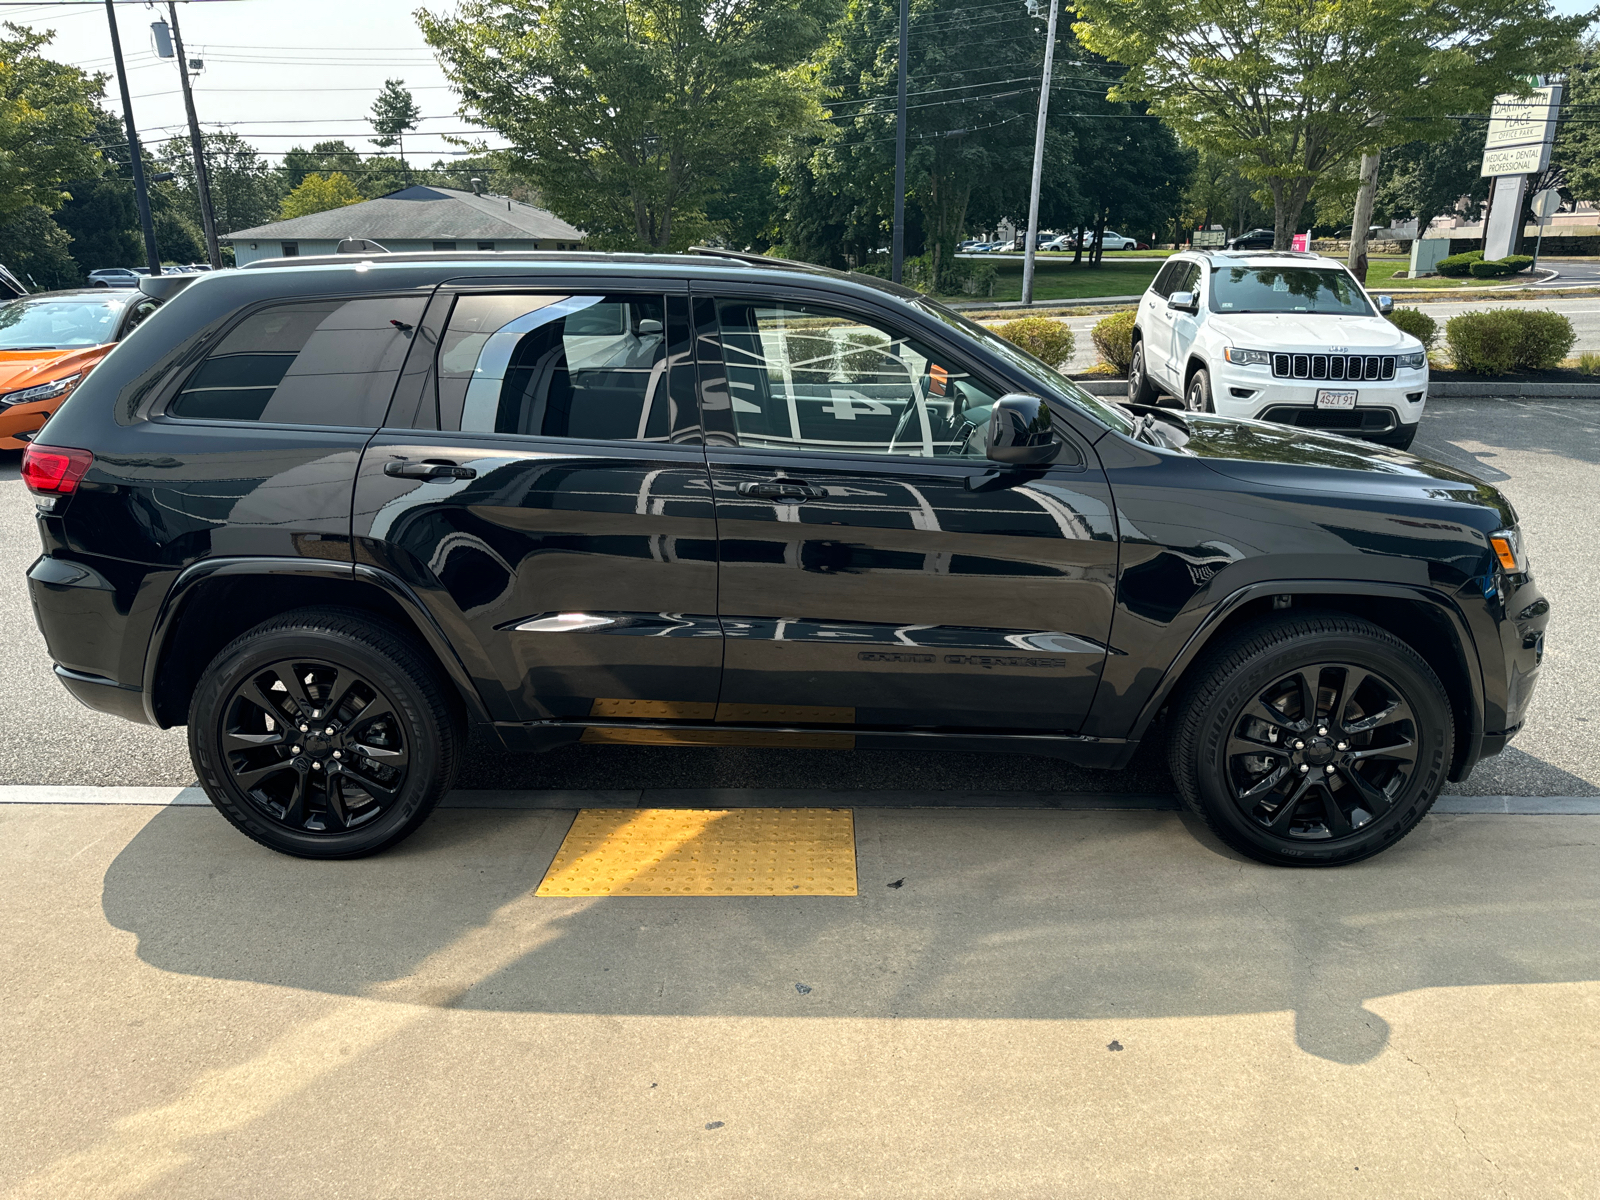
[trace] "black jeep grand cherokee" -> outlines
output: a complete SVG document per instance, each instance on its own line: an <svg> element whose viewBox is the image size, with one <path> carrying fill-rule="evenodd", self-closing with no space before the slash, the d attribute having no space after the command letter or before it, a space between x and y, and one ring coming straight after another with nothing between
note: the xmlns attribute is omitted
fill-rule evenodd
<svg viewBox="0 0 1600 1200"><path fill-rule="evenodd" d="M310 857L349 857L389 847L418 827L450 784L468 722L488 723L511 750L589 743L996 749L1120 767L1165 709L1172 769L1184 798L1230 845L1269 863L1335 865L1377 853L1413 829L1443 787L1501 748L1521 724L1539 666L1548 607L1532 581L1511 506L1490 486L1424 459L1306 430L1104 403L985 330L914 294L859 276L710 252L698 256L410 255L285 260L200 278L122 343L53 417L24 458L45 549L29 573L36 614L64 685L90 707L161 727L187 723L196 773L218 808L246 834L277 850Z"/></svg>

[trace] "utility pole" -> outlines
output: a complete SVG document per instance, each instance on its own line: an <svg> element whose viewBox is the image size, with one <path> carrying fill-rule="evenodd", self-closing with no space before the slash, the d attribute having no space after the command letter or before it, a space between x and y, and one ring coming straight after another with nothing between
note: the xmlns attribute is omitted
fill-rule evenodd
<svg viewBox="0 0 1600 1200"><path fill-rule="evenodd" d="M160 258L155 235L142 159L123 58L113 0L105 0L114 60L118 79L130 154L136 198L145 244L148 266L152 275L161 275Z"/></svg>
<svg viewBox="0 0 1600 1200"><path fill-rule="evenodd" d="M1059 0L1051 0L1047 26L1047 38L1037 119L1027 236L1025 245L1021 302L1024 307L1033 304L1033 289L1044 148Z"/></svg>
<svg viewBox="0 0 1600 1200"><path fill-rule="evenodd" d="M909 0L900 0L899 19L898 80L896 150L891 268L891 280L897 283L902 282L904 250L904 202L906 163L907 79L908 69L909 15Z"/></svg>
<svg viewBox="0 0 1600 1200"><path fill-rule="evenodd" d="M1375 150L1362 155L1360 164L1359 185L1355 200L1350 245L1347 266L1358 282L1364 285L1368 268L1368 231L1371 221L1382 151Z"/></svg>
<svg viewBox="0 0 1600 1200"><path fill-rule="evenodd" d="M209 261L214 271L221 269L222 262L219 249L202 136L196 113L189 74L189 65L180 31L175 0L169 0L168 6L171 19L173 38L190 132L197 194Z"/></svg>

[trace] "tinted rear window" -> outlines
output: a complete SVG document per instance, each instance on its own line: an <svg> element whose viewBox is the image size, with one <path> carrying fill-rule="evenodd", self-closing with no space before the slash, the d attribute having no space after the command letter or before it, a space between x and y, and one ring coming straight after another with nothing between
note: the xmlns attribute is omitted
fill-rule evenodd
<svg viewBox="0 0 1600 1200"><path fill-rule="evenodd" d="M291 424L376 427L381 423L426 299L409 296L315 301L278 305L255 312L234 328L189 379L167 410L171 415L194 418Z"/></svg>

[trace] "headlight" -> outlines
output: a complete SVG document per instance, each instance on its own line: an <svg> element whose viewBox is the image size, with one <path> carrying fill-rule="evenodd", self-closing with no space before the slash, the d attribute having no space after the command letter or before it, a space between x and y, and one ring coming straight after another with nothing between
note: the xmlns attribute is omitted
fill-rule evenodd
<svg viewBox="0 0 1600 1200"><path fill-rule="evenodd" d="M1257 350L1228 347L1224 349L1224 357L1229 363L1241 365L1271 365L1271 355L1267 352Z"/></svg>
<svg viewBox="0 0 1600 1200"><path fill-rule="evenodd" d="M1400 368L1415 369L1421 368L1427 365L1427 355L1424 350L1397 356L1397 363Z"/></svg>
<svg viewBox="0 0 1600 1200"><path fill-rule="evenodd" d="M82 377L79 373L40 385L0 395L0 407L4 407L50 399L62 395L71 390Z"/></svg>
<svg viewBox="0 0 1600 1200"><path fill-rule="evenodd" d="M1500 566L1509 574L1522 574L1528 571L1528 552L1526 540L1518 527L1507 530L1501 530L1489 535L1490 546Z"/></svg>

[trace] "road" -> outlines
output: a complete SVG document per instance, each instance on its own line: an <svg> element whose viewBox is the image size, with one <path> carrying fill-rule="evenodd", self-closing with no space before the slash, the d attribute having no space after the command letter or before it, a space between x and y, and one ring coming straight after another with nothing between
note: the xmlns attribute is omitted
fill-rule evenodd
<svg viewBox="0 0 1600 1200"><path fill-rule="evenodd" d="M1416 449L1472 471L1507 490L1530 533L1542 584L1555 607L1545 671L1528 725L1511 748L1450 791L1482 795L1600 795L1600 718L1587 716L1600 689L1600 554L1591 523L1600 452L1600 403L1449 400L1430 404ZM843 755L825 751L627 747L574 747L534 757L506 755L485 739L477 740L460 779L464 788L687 788L894 789L937 792L1162 794L1172 787L1154 743L1123 773L1094 772L1031 756L886 752ZM182 729L160 731L93 713L78 706L57 683L30 611L23 574L38 549L31 502L17 478L17 454L0 459L0 605L14 614L12 649L0 665L0 784L180 785L192 781Z"/></svg>

